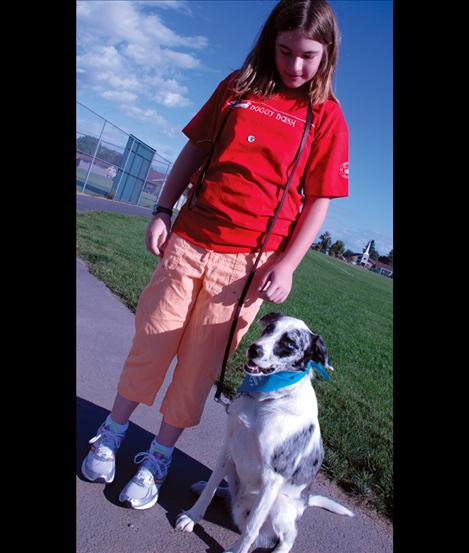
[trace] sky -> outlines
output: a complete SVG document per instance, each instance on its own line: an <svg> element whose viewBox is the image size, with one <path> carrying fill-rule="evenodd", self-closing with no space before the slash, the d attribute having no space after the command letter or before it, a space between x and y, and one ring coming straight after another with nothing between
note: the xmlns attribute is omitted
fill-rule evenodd
<svg viewBox="0 0 469 553"><path fill-rule="evenodd" d="M155 1L107 0L79 0L77 4L77 100L124 131L132 134L156 150L158 155L173 162L187 141L181 130L203 105L221 80L240 66L253 46L266 19L277 2L273 0L162 0ZM319 234L327 230L334 240L343 240L346 248L360 253L369 240L375 240L375 247L381 255L387 255L393 245L393 0L331 0L330 4L335 12L342 37L334 87L349 128L350 142L349 177L349 197L332 200L328 214ZM99 135L101 123L97 119L85 125L85 131ZM118 143L119 129L115 129L115 139L109 134L108 141Z"/></svg>

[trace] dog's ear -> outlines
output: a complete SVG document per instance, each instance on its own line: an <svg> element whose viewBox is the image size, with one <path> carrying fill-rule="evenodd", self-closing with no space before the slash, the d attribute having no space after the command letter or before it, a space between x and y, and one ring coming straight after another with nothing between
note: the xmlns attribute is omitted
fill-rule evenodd
<svg viewBox="0 0 469 553"><path fill-rule="evenodd" d="M264 327L268 326L270 324L275 322L279 319L284 316L282 313L272 312L263 316L259 321L260 324Z"/></svg>
<svg viewBox="0 0 469 553"><path fill-rule="evenodd" d="M311 334L311 344L309 352L310 358L314 361L321 364L325 369L334 370L332 366L329 363L328 353L322 337L316 334Z"/></svg>

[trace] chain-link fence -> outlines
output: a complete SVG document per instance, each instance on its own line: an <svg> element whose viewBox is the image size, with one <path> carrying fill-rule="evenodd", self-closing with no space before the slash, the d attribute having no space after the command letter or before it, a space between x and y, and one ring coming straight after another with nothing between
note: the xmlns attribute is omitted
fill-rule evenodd
<svg viewBox="0 0 469 553"><path fill-rule="evenodd" d="M159 198L171 166L170 162L158 154L155 150L132 135L127 133L77 100L76 153L76 186L78 191L102 196L150 208Z"/></svg>

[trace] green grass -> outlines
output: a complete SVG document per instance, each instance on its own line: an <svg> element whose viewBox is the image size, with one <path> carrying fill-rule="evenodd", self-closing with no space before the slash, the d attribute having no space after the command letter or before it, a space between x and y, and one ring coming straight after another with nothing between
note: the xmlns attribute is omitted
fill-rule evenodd
<svg viewBox="0 0 469 553"><path fill-rule="evenodd" d="M393 280L344 263L316 252L309 251L295 273L293 289L287 301L279 306L264 302L257 319L270 311L278 311L303 319L312 330L322 335L329 351L330 361L335 370L328 382L315 379L314 386L318 398L320 422L325 446L325 458L322 469L350 493L360 498L380 512L391 518L393 510L392 435L393 414L392 367ZM130 217L114 213L77 213L77 250L79 257L88 263L91 273L103 281L134 313L141 292L146 285L157 264L157 259L145 250L143 239L148 217ZM259 336L259 326L253 324L230 361L227 370L226 384L231 394L243 378L241 370L247 345Z"/></svg>

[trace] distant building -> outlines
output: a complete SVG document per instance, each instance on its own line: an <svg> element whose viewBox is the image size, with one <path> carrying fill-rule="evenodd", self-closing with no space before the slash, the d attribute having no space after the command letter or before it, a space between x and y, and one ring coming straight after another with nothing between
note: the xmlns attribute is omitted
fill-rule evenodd
<svg viewBox="0 0 469 553"><path fill-rule="evenodd" d="M371 245L371 240L365 248L365 252L361 253L355 252L346 254L348 256L341 255L336 258L354 265L358 265L366 269L388 277L393 278L393 266L382 262L373 260L369 256ZM311 249L316 250L328 255L327 251L320 248L321 242L312 243Z"/></svg>
<svg viewBox="0 0 469 553"><path fill-rule="evenodd" d="M369 257L371 246L371 241L369 241L365 249L365 253L364 251L357 260L357 264L361 265L366 268L369 268L370 263L369 262Z"/></svg>
<svg viewBox="0 0 469 553"><path fill-rule="evenodd" d="M375 261L377 262L374 262L374 266L371 270L378 273L388 277L393 278L393 266L387 264L379 261Z"/></svg>
<svg viewBox="0 0 469 553"><path fill-rule="evenodd" d="M371 259L367 259L365 263L363 263L363 253L353 253L353 254L347 257L345 260L354 265L358 265L366 269L372 269L374 265L375 262Z"/></svg>
<svg viewBox="0 0 469 553"><path fill-rule="evenodd" d="M144 192L158 196L161 188L164 182L165 176L164 174L157 171L152 168L150 168L147 179L145 185Z"/></svg>

